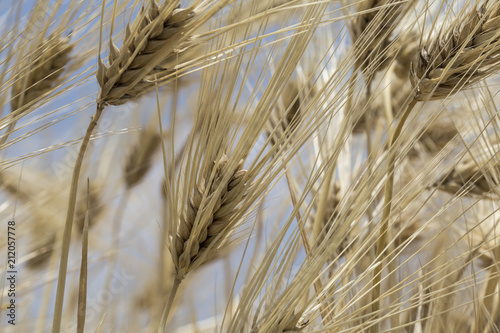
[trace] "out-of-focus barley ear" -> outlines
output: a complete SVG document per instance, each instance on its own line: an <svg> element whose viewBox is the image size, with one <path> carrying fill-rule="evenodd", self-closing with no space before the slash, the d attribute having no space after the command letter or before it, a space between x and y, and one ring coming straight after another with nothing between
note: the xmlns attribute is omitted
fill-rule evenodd
<svg viewBox="0 0 500 333"><path fill-rule="evenodd" d="M123 44L119 50L110 39L109 46L109 65L105 65L99 58L97 77L101 89L99 94L98 103L105 105L120 105L154 89L157 82L167 75L173 73L180 56L191 46L192 42L185 33L196 14L194 8L181 9L178 1L167 2L160 7L155 1L150 1L147 9L142 9L140 15L131 28L127 25L125 39Z"/></svg>
<svg viewBox="0 0 500 333"><path fill-rule="evenodd" d="M53 35L42 40L40 45L36 48L32 57L27 58L25 62L21 62L14 76L14 82L11 88L11 111L16 117L24 113L47 93L54 89L60 81L60 77L70 60L70 54L73 49L73 45L69 43L69 38ZM6 132L0 139L0 147L5 144L9 135L14 129L16 121L12 119Z"/></svg>
<svg viewBox="0 0 500 333"><path fill-rule="evenodd" d="M499 175L500 167L497 163L486 163L482 164L468 154L461 161L454 165L445 172L443 176L438 179L433 185L442 191L444 191L454 195L459 194L467 196L477 195L482 196L486 195L494 191L500 183Z"/></svg>
<svg viewBox="0 0 500 333"><path fill-rule="evenodd" d="M34 238L34 242L31 243L30 247L31 249L28 254L26 260L26 266L30 269L40 269L44 267L48 262L51 256L54 251L56 240L56 230L55 230L49 234L45 231ZM37 231L37 228L33 229Z"/></svg>
<svg viewBox="0 0 500 333"><path fill-rule="evenodd" d="M69 42L69 38L52 35L47 38L42 40L42 44L36 48L33 58L27 59L29 63L24 66L20 66L17 73L14 75L15 81L11 89L12 98L10 103L13 111L17 110L34 102L56 86L59 78L70 60L70 54L74 46Z"/></svg>
<svg viewBox="0 0 500 333"><path fill-rule="evenodd" d="M124 175L126 185L129 189L141 182L145 177L151 166L152 158L160 146L161 140L161 135L156 131L150 128L147 128L140 131L138 141L133 146L129 153L125 166Z"/></svg>
<svg viewBox="0 0 500 333"><path fill-rule="evenodd" d="M422 133L419 137L415 147L414 147L409 151L408 156L411 158L417 158L419 155L419 149L423 149L427 153L431 154L435 154L440 151L458 135L458 131L454 124L450 122L446 122L438 120L429 125Z"/></svg>
<svg viewBox="0 0 500 333"><path fill-rule="evenodd" d="M477 82L486 78L499 70L500 36L499 29L500 3L496 1L486 1L476 10L475 8L462 17L458 17L449 25L445 25L441 28L437 37L430 38L420 46L416 63L411 66L410 77L412 84L416 89L415 99L422 101L443 99L464 89Z"/></svg>
<svg viewBox="0 0 500 333"><path fill-rule="evenodd" d="M389 52L391 54L395 54L394 59L393 67L393 71L397 78L406 82L410 81L409 80L409 72L412 63L416 62L419 43L419 34L414 31L410 31L402 35L391 44ZM399 84L396 84L396 87L399 87Z"/></svg>
<svg viewBox="0 0 500 333"><path fill-rule="evenodd" d="M356 68L366 70L370 77L377 71L383 68L388 62L388 51L391 40L391 35L403 17L415 1L413 0L406 1L388 0L369 0L357 2L356 10L357 13L350 25L350 30L356 56Z"/></svg>
<svg viewBox="0 0 500 333"><path fill-rule="evenodd" d="M283 91L276 107L270 116L265 130L266 134L270 139L270 145L273 146L282 141L285 140L298 125L301 117L301 105L303 104L304 100L301 95L301 87L294 81L287 84Z"/></svg>
<svg viewBox="0 0 500 333"><path fill-rule="evenodd" d="M88 198L82 194L79 199L77 203L75 214L75 226L77 232L80 236L83 229L86 215L88 210L89 219L89 228L90 228L99 222L99 218L101 217L104 212L105 208L105 204L102 197L102 185L97 185L93 183L90 185L90 189L88 194ZM91 204L88 206L87 201ZM91 207L87 210L87 206Z"/></svg>
<svg viewBox="0 0 500 333"><path fill-rule="evenodd" d="M321 219L316 219L313 212L312 217L312 240L318 243L323 241L324 237L328 232L328 227L332 222L338 214L338 205L341 199L340 186L339 182L334 182L333 186L322 186L319 188L323 191L328 191L327 198L327 203L326 208L323 214ZM321 195L312 193L316 199L313 203L313 211L318 211Z"/></svg>
<svg viewBox="0 0 500 333"><path fill-rule="evenodd" d="M404 106L405 102L412 91L412 87L409 81L409 72L411 63L415 61L418 48L418 36L412 31L402 34L392 41L387 52L389 58L386 62L392 64L386 74L389 84L385 89L382 94L369 94L361 97L361 101L356 104L365 109L363 115L355 123L353 129L353 133L357 134L363 131L366 131L367 121L374 122L385 116L388 122L392 122L394 118L400 115L400 112ZM385 98L388 93L389 98Z"/></svg>
<svg viewBox="0 0 500 333"><path fill-rule="evenodd" d="M274 326L271 330L267 329L267 331L279 333L285 333L300 332L308 326L309 322L300 322L301 317L303 313L292 310L290 314L286 315L282 314L284 316L276 322L273 326ZM250 333L256 333L261 332L258 326L252 326Z"/></svg>

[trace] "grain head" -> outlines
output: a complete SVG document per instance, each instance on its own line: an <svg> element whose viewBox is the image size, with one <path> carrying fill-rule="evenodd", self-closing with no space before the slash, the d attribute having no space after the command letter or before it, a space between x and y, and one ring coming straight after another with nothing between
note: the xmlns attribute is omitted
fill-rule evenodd
<svg viewBox="0 0 500 333"><path fill-rule="evenodd" d="M247 171L242 169L244 161L240 162L236 169L229 169L228 157L224 155L214 162L212 168L202 177L193 191L192 196L184 210L182 217L178 224L177 233L172 241L172 247L171 251L178 278L182 279L190 269L201 264L213 255L216 249L225 240L224 236L228 235L231 230L227 230L234 224L233 217L237 212L238 206L248 186L245 182L245 175ZM224 178L228 174L232 175L226 182Z"/></svg>
<svg viewBox="0 0 500 333"><path fill-rule="evenodd" d="M160 146L161 140L161 136L157 131L150 129L144 129L139 134L139 140L134 145L129 153L125 166L124 175L125 181L127 188L131 188L140 182L145 176L150 169L153 156Z"/></svg>
<svg viewBox="0 0 500 333"><path fill-rule="evenodd" d="M464 17L458 17L448 26L442 27L437 36L429 39L419 47L418 57L416 62L410 70L410 77L412 84L417 89L415 99L420 100L436 100L445 98L487 77L499 69L500 37L499 29L500 3L487 1L478 9L473 9Z"/></svg>
<svg viewBox="0 0 500 333"><path fill-rule="evenodd" d="M482 163L469 155L466 155L460 162L453 166L441 177L432 185L437 186L438 189L455 195L455 194L476 195L483 196L494 191L500 182L498 176L498 165L495 163Z"/></svg>
<svg viewBox="0 0 500 333"><path fill-rule="evenodd" d="M368 67L374 72L382 68L387 62L388 58L387 51L391 41L391 36L401 19L409 9L413 1L377 0L359 1L355 9L357 13L350 26L352 39L357 53L356 63L358 68L364 69Z"/></svg>
<svg viewBox="0 0 500 333"><path fill-rule="evenodd" d="M161 80L159 73L171 70L179 55L185 51L189 44L185 35L189 25L195 14L192 8L181 9L178 1L168 2L161 6L152 0L147 10L142 11L134 24L132 29L128 28L123 45L118 49L110 40L109 67L100 61L98 65L97 79L101 88L98 104L120 105L153 89L157 80Z"/></svg>
<svg viewBox="0 0 500 333"><path fill-rule="evenodd" d="M73 45L69 43L69 39L65 37L51 36L49 38L43 39L41 45L36 48L33 58L27 59L28 63L20 66L19 71L15 74L16 80L12 86L11 93L12 94L11 105L13 111L31 103L39 98L56 86L59 78L70 59L69 55L73 49Z"/></svg>
<svg viewBox="0 0 500 333"><path fill-rule="evenodd" d="M300 86L295 82L291 82L285 87L278 104L270 116L266 127L266 134L270 139L270 144L273 146L282 141L291 134L292 131L297 127L301 117L301 107L305 99L301 95Z"/></svg>

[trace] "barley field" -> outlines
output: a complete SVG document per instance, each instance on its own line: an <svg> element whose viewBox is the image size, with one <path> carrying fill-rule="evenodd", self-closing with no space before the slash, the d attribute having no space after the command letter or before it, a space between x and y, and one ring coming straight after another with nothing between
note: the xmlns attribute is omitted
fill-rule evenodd
<svg viewBox="0 0 500 333"><path fill-rule="evenodd" d="M264 333L319 332L500 333L500 0L0 0L0 249L1 265L0 332L81 332Z"/></svg>

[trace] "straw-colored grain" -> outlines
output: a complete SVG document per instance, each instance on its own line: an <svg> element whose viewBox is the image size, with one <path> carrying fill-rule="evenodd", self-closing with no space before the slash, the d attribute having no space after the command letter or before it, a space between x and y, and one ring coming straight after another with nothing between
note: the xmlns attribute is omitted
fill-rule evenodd
<svg viewBox="0 0 500 333"><path fill-rule="evenodd" d="M380 69L387 64L388 56L387 52L391 41L391 35L413 2L413 0L406 1L390 0L367 0L358 2L356 9L357 13L350 26L352 39L357 53L356 63L358 68L364 69L370 67L370 71L374 72Z"/></svg>
<svg viewBox="0 0 500 333"><path fill-rule="evenodd" d="M284 135L289 135L297 126L300 120L300 110L303 99L300 95L300 88L294 81L285 87L275 111L270 116L268 122L268 129L266 130L266 134L270 139L270 144L273 146L285 138Z"/></svg>
<svg viewBox="0 0 500 333"><path fill-rule="evenodd" d="M433 184L441 190L453 194L478 195L485 195L494 191L498 184L500 184L500 180L498 177L498 167L495 163L485 164L477 164L481 162L467 155L464 159L452 167L441 177Z"/></svg>
<svg viewBox="0 0 500 333"><path fill-rule="evenodd" d="M236 211L246 186L244 178L247 171L242 169L243 160L235 170L228 170L228 158L224 154L218 161L214 162L213 168L200 181L195 189L179 223L177 233L173 242L172 255L178 279L182 279L192 267L201 265L210 255L206 252L209 247L215 250L219 244L225 240L223 236L229 233L227 227L231 225L231 220ZM222 183L224 176L228 174L232 174L227 183Z"/></svg>
<svg viewBox="0 0 500 333"><path fill-rule="evenodd" d="M134 24L132 29L128 28L124 43L119 50L110 40L109 47L109 67L100 61L98 67L97 79L101 88L98 103L102 104L119 105L124 103L154 89L155 83L161 76L155 77L157 73L171 70L172 66L178 58L179 54L185 51L189 44L185 35L186 27L195 15L192 8L181 9L177 5L178 1L168 2L161 6L152 0L148 9L144 10Z"/></svg>
<svg viewBox="0 0 500 333"><path fill-rule="evenodd" d="M159 133L151 129L144 129L139 134L138 142L136 142L129 153L125 167L124 176L126 185L129 189L139 183L145 176L150 169L153 156L160 146L161 141L161 137Z"/></svg>
<svg viewBox="0 0 500 333"><path fill-rule="evenodd" d="M415 98L419 100L433 100L442 99L464 89L498 71L500 58L500 35L499 31L500 3L493 1L485 1L479 9L473 9L463 17L457 17L452 23L441 28L437 37L431 38L420 46L417 60L410 72L410 78L413 85L417 90Z"/></svg>
<svg viewBox="0 0 500 333"><path fill-rule="evenodd" d="M12 94L11 105L13 111L31 103L39 98L56 86L57 82L70 58L69 56L74 46L69 43L69 38L65 37L59 37L54 35L43 40L40 46L36 48L35 52L32 59L28 59L29 63L25 66L21 66L15 76L17 81L12 85L11 94Z"/></svg>

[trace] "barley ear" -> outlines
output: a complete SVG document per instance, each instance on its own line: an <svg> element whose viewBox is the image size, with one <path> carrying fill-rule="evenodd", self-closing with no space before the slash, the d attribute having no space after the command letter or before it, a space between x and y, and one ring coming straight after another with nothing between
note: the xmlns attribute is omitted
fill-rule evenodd
<svg viewBox="0 0 500 333"><path fill-rule="evenodd" d="M13 111L18 109L33 102L55 87L57 82L70 58L69 55L73 48L73 45L69 43L69 39L65 37L50 36L48 39L44 39L41 46L36 49L34 59L30 59L31 64L27 66L22 66L16 74L17 78L11 89L12 96L11 105Z"/></svg>
<svg viewBox="0 0 500 333"><path fill-rule="evenodd" d="M245 177L247 171L242 169L243 161L233 170L228 169L228 157L224 154L198 183L188 204L183 213L178 225L177 232L172 241L172 247L171 251L178 278L182 279L191 269L204 263L224 241L229 232L228 227L234 224L233 219L237 212L238 206L246 190ZM232 174L228 181L223 183L224 177L228 173Z"/></svg>
<svg viewBox="0 0 500 333"><path fill-rule="evenodd" d="M145 177L151 166L152 157L160 146L161 140L160 134L156 131L149 129L144 129L139 134L139 139L130 151L125 167L125 172L124 177L127 188L131 188L140 182Z"/></svg>
<svg viewBox="0 0 500 333"><path fill-rule="evenodd" d="M180 9L177 1L164 3L161 7L154 1L150 1L147 11L143 8L132 30L128 27L126 37L122 46L119 51L110 39L109 65L105 65L101 60L98 64L98 79L101 89L98 103L105 105L119 105L124 103L154 89L156 80L161 80L161 75L165 74L166 66L172 66L172 58L176 59L180 49L189 48L185 41L189 38L184 35L191 20L195 15L192 8Z"/></svg>
<svg viewBox="0 0 500 333"><path fill-rule="evenodd" d="M443 99L487 77L498 70L500 47L499 19L500 15L500 2L485 2L478 10L474 9L467 14L465 18L457 17L451 25L441 29L438 37L430 39L420 46L417 61L411 66L410 77L412 84L416 89L416 99L421 101Z"/></svg>

